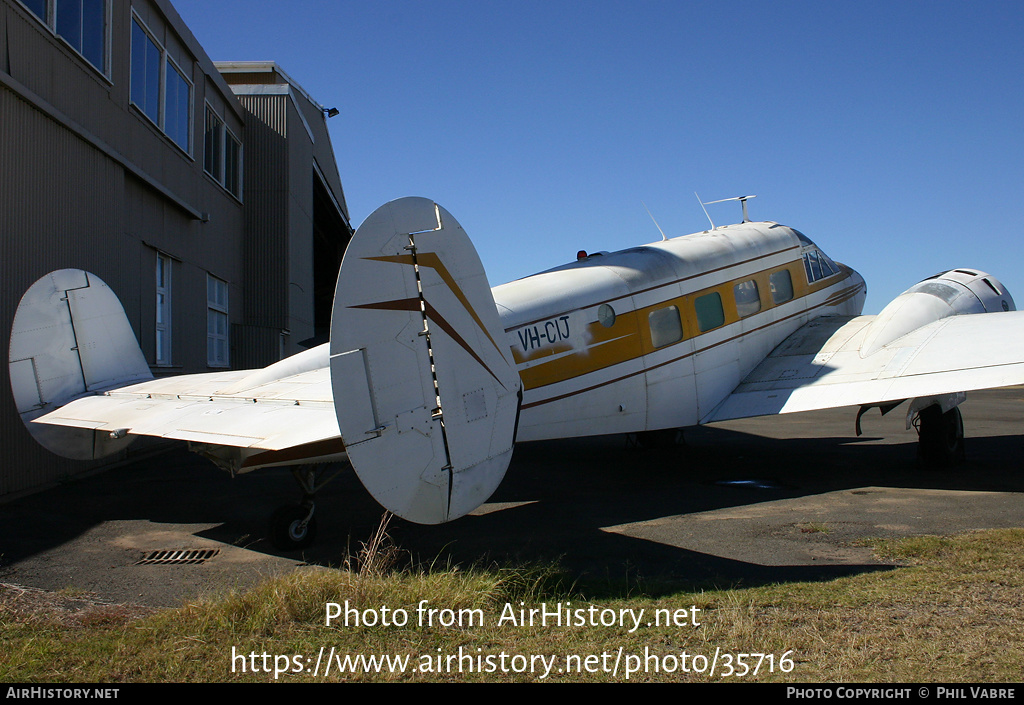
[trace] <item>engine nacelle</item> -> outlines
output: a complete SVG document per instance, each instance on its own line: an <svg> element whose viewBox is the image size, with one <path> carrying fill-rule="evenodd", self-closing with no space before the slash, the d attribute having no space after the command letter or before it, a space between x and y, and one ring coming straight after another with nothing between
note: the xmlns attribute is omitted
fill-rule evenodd
<svg viewBox="0 0 1024 705"><path fill-rule="evenodd" d="M1000 312L1015 310L1013 298L1005 287L994 277L978 270L964 269L955 269L931 277L916 284L889 303L868 326L860 352L862 357L867 357L889 343L929 323L953 315Z"/></svg>

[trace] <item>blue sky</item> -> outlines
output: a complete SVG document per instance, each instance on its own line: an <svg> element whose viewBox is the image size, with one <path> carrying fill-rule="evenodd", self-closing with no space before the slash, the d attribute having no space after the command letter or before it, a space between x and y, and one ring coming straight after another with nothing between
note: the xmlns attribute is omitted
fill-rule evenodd
<svg viewBox="0 0 1024 705"><path fill-rule="evenodd" d="M265 2L258 0L171 0L213 60L275 60L321 104L342 110L328 122L354 226L385 201L411 194L435 198L461 222L478 248L492 286L571 260L578 249L615 250L661 239L642 203L646 204L670 238L709 227L693 193L710 200L752 193L751 219L773 220L801 229L833 257L856 268L868 281L867 313L874 313L911 284L942 269L974 266L997 276L1024 305L1024 234L1018 202L1024 191L1024 2L658 2L366 2ZM739 207L731 203L708 207L717 224L739 221Z"/></svg>

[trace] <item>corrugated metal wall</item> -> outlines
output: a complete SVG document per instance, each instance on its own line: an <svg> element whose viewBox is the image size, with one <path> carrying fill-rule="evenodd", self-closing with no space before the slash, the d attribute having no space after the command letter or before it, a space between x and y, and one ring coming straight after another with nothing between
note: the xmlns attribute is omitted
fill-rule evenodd
<svg viewBox="0 0 1024 705"><path fill-rule="evenodd" d="M131 3L112 3L110 80L101 75L14 0L0 0L0 28L3 32L0 84L0 347L4 354L0 395L0 496L40 488L106 462L67 461L49 453L33 442L17 414L7 375L10 330L22 293L40 277L58 268L79 268L95 273L118 294L149 363L155 363L155 263L158 249L173 256L173 367L153 368L156 375L208 371L206 350L207 272L231 283L232 300L242 308L243 205L203 173L203 110L206 91L219 91L219 99L233 105L223 116L235 134L244 135L240 109L208 58L196 62L190 75L204 77L194 85L191 154L185 153L129 103ZM160 18L156 0L149 17Z"/></svg>
<svg viewBox="0 0 1024 705"><path fill-rule="evenodd" d="M7 359L11 325L22 293L41 276L60 267L93 271L117 293L156 376L210 371L206 354L207 276L228 281L232 368L260 367L276 360L313 331L314 159L333 162L324 167L335 200L345 203L319 106L303 104L304 120L293 97L285 93L245 95L240 102L166 0L113 1L110 6L110 67L98 72L16 0L0 0L0 345ZM182 149L130 102L130 43L133 9L175 55L193 81L191 142ZM42 487L101 464L62 460L34 443L17 414L7 378L0 386L0 497ZM244 183L241 202L203 171L205 106L210 105L243 145ZM172 365L155 366L155 265L158 252L172 257ZM338 230L333 218L325 218L320 231ZM322 253L336 260L337 248L323 246ZM347 242L347 224L336 237Z"/></svg>
<svg viewBox="0 0 1024 705"><path fill-rule="evenodd" d="M247 95L238 97L244 108L249 111L246 121L245 168L245 278L247 282L262 282L265 286L249 288L246 293L242 319L232 332L238 332L232 351L238 364L244 367L264 366L279 356L281 331L288 328L288 270L284 265L288 260L289 191L288 148L288 100L286 95Z"/></svg>
<svg viewBox="0 0 1024 705"><path fill-rule="evenodd" d="M45 117L10 91L0 87L0 200L0 281L4 295L0 299L0 341L6 361L11 325L21 295L36 279L57 268L76 267L94 271L116 291L129 291L133 271L137 271L135 252L118 245L124 234L123 189L124 170L58 124ZM16 412L7 379L0 386L0 432L4 462L0 478L0 495L49 482L83 470L82 464L65 462L38 447L24 428ZM126 313L137 322L139 317L138 298L126 300ZM109 243L104 247L96 247L97 242Z"/></svg>

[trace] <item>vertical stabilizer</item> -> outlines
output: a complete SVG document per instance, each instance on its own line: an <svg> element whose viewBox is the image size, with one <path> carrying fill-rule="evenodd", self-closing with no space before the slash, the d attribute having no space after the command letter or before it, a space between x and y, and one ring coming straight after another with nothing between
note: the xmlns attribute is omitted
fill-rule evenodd
<svg viewBox="0 0 1024 705"><path fill-rule="evenodd" d="M107 432L29 423L33 419L58 408L75 398L150 379L152 375L119 300L109 287L95 275L78 269L62 269L44 276L31 286L22 298L13 322L9 353L9 370L12 392L20 415L33 437L52 452L74 459L93 459L114 453L126 446L131 439L114 438Z"/></svg>
<svg viewBox="0 0 1024 705"><path fill-rule="evenodd" d="M330 348L332 386L336 412L349 459L365 487L385 508L410 521L432 525L460 517L486 501L503 477L511 457L520 398L520 382L480 259L464 230L448 212L427 198L404 198L384 205L367 218L348 245L339 276L332 318Z"/></svg>

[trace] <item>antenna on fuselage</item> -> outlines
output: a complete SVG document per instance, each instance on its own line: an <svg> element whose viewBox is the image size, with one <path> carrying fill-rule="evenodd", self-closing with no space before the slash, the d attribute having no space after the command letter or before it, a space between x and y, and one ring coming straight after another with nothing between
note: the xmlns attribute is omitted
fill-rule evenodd
<svg viewBox="0 0 1024 705"><path fill-rule="evenodd" d="M749 199L756 198L756 195L747 195L745 196L735 197L717 200L704 203L702 202L702 208L706 205L714 204L729 201L740 201L742 205L743 221L745 223L750 222L746 202ZM706 208L704 213L707 214Z"/></svg>
<svg viewBox="0 0 1024 705"><path fill-rule="evenodd" d="M702 208L706 216L711 224L711 230L714 230L716 227L706 209L704 204L701 200L699 196L695 190L694 194Z"/></svg>
<svg viewBox="0 0 1024 705"><path fill-rule="evenodd" d="M643 201L641 201L648 213L654 223L663 237L663 241L667 241L668 239L664 232L660 227L653 215L649 209Z"/></svg>

